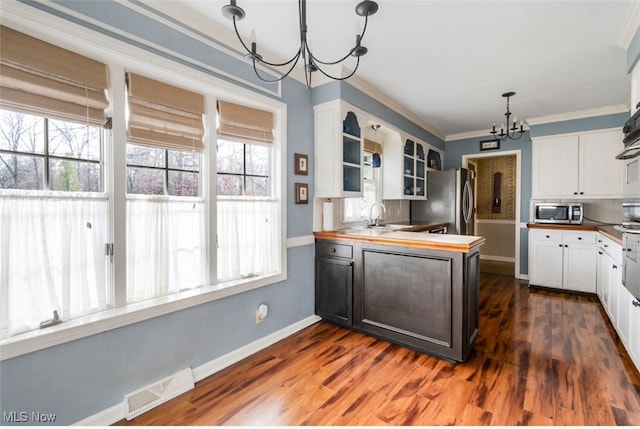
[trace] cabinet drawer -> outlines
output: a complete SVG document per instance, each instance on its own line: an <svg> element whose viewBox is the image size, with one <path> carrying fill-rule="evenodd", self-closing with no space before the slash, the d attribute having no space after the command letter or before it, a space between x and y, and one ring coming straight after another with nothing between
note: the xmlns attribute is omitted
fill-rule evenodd
<svg viewBox="0 0 640 429"><path fill-rule="evenodd" d="M329 243L316 243L316 256L331 256L351 259L353 257L353 253L352 246L348 245Z"/></svg>
<svg viewBox="0 0 640 429"><path fill-rule="evenodd" d="M623 259L622 251L622 246L605 236L598 234L598 242L600 249L610 255L613 259L618 265L622 265L622 257Z"/></svg>
<svg viewBox="0 0 640 429"><path fill-rule="evenodd" d="M592 244L596 244L597 238L596 240L597 234L594 232L570 231L572 232L563 232L563 241L567 243L579 243Z"/></svg>
<svg viewBox="0 0 640 429"><path fill-rule="evenodd" d="M530 240L544 241L546 240L551 241L555 241L559 242L562 241L562 232L555 230L530 230Z"/></svg>

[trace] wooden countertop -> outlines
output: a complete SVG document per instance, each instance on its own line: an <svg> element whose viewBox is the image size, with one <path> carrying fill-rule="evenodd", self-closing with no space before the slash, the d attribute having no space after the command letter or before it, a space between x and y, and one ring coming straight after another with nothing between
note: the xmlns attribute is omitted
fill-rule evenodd
<svg viewBox="0 0 640 429"><path fill-rule="evenodd" d="M557 224L549 224L527 223L527 227L531 229L550 229L565 230L588 231L600 232L612 240L622 245L622 233L616 230L610 225L584 224L579 225Z"/></svg>
<svg viewBox="0 0 640 429"><path fill-rule="evenodd" d="M414 248L428 249L464 253L468 253L474 248L485 243L485 238L477 236L468 236L448 234L432 234L405 230L393 231L373 229L349 229L347 230L314 232L315 239L320 239L335 240L340 239Z"/></svg>

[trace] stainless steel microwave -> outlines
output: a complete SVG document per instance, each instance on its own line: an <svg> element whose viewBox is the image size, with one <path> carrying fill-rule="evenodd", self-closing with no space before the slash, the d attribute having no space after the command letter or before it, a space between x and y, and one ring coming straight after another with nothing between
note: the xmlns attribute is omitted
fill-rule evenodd
<svg viewBox="0 0 640 429"><path fill-rule="evenodd" d="M583 203L552 203L547 202L543 203L534 203L534 215L533 219L535 223L571 224L582 224L583 220Z"/></svg>

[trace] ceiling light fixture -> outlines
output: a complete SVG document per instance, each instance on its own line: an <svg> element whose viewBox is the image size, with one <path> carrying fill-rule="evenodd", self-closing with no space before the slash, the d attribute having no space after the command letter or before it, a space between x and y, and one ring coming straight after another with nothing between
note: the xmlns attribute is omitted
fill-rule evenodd
<svg viewBox="0 0 640 429"><path fill-rule="evenodd" d="M505 117L506 117L506 132L504 122L501 126L499 134L496 129L496 125L495 121L490 132L493 136L499 137L504 141L508 140L506 139L516 140L520 139L527 130L524 129L524 122L525 121L521 120L518 129L517 123L517 119L514 115L512 126L510 120L511 113L509 109L509 98L515 95L515 92L512 91L502 94L502 96L507 98Z"/></svg>
<svg viewBox="0 0 640 429"><path fill-rule="evenodd" d="M244 10L236 4L236 0L230 0L230 4L223 6L222 13L225 17L233 21L234 29L239 40L247 53L246 57L252 61L254 72L260 80L271 83L280 81L291 73L301 56L305 66L305 77L307 88L311 88L311 73L317 71L334 80L345 80L354 75L359 65L360 57L366 54L368 49L361 45L367 26L369 16L375 14L378 9L377 2L370 0L364 0L357 4L355 11L357 15L365 17L363 32L356 35L356 45L343 57L333 62L326 62L319 59L311 52L307 38L306 0L298 0L299 17L300 45L296 54L286 62L274 63L266 61L257 51L257 44L255 38L255 32L251 32L251 49L246 45L240 36L237 27L236 22L244 18L245 14ZM346 77L336 77L323 70L321 66L329 66L338 64L346 60L350 56L356 57L356 64L354 70ZM286 72L279 77L274 79L265 78L258 72L256 64L262 64L273 67L281 67L290 66Z"/></svg>

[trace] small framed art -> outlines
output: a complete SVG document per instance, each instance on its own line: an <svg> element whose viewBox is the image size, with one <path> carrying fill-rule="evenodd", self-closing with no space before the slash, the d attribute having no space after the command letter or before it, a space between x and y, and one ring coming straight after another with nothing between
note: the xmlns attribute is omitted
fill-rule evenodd
<svg viewBox="0 0 640 429"><path fill-rule="evenodd" d="M480 141L480 148L479 148L481 151L486 150L492 150L499 149L500 147L500 140L498 139L492 139L490 140Z"/></svg>
<svg viewBox="0 0 640 429"><path fill-rule="evenodd" d="M308 184L304 183L295 183L295 203L298 204L308 204Z"/></svg>
<svg viewBox="0 0 640 429"><path fill-rule="evenodd" d="M308 155L302 154L294 153L294 173L297 175L308 175Z"/></svg>

